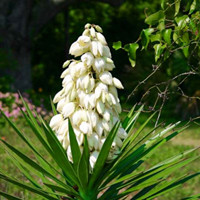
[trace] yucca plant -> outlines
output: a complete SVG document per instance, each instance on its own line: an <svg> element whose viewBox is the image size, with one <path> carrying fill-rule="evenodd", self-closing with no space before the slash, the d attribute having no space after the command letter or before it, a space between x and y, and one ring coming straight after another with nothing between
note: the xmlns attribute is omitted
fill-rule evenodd
<svg viewBox="0 0 200 200"><path fill-rule="evenodd" d="M173 172L199 158L199 156L191 157L191 153L197 149L189 150L162 161L148 169L143 169L142 164L161 146L173 138L186 128L185 126L181 127L179 122L162 128L161 124L146 133L145 128L155 115L155 113L150 116L144 123L135 129L136 122L143 108L143 105L137 110L135 105L130 111L123 121L118 120L121 109L115 86L118 88L124 88L118 79L112 77L110 72L114 67L110 52L105 39L99 26L87 24L82 36L71 46L70 53L75 56L82 56L80 61L71 60L64 63L64 67L68 67L61 76L63 79L63 88L54 98L54 103L58 103L56 109L52 101L51 102L54 115L49 124L42 119L37 113L31 111L26 102L22 100L26 108L26 112L22 111L23 116L43 147L47 156L51 158L51 162L39 152L37 144L33 144L31 140L2 112L2 115L28 147L32 150L35 160L30 158L26 155L2 139L1 144L8 153L11 159L16 166L27 179L29 184L18 180L4 172L0 171L0 178L36 194L41 196L41 199L47 199L52 200L61 199L65 200L69 199L92 200L98 199L102 200L111 199L115 200L120 199L126 199L131 193L132 199L153 199L168 192L194 177L200 174L197 173L173 179L167 179ZM8 199L21 199L0 191L0 195ZM198 198L198 196L188 198Z"/></svg>

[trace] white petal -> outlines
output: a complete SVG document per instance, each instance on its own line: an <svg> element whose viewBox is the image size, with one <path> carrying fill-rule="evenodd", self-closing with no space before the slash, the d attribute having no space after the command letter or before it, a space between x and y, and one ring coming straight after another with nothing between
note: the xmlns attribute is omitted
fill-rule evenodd
<svg viewBox="0 0 200 200"><path fill-rule="evenodd" d="M94 141L92 135L90 136L92 137L88 137L88 144L90 151L93 150L94 145Z"/></svg>
<svg viewBox="0 0 200 200"><path fill-rule="evenodd" d="M103 121L99 120L97 122L96 128L95 126L96 130L96 131L100 138L102 136L103 132L103 127L102 122Z"/></svg>
<svg viewBox="0 0 200 200"><path fill-rule="evenodd" d="M62 82L62 85L65 86L69 83L72 82L73 82L73 80L70 74L68 75L66 75Z"/></svg>
<svg viewBox="0 0 200 200"><path fill-rule="evenodd" d="M58 92L55 96L53 100L53 103L57 103L59 101L63 98L63 95L64 91L62 90Z"/></svg>
<svg viewBox="0 0 200 200"><path fill-rule="evenodd" d="M97 56L98 54L98 45L97 41L92 41L91 44L91 51L94 56Z"/></svg>
<svg viewBox="0 0 200 200"><path fill-rule="evenodd" d="M119 130L117 134L117 136L121 138L121 139L125 139L127 137L127 133L126 132L123 128L119 128Z"/></svg>
<svg viewBox="0 0 200 200"><path fill-rule="evenodd" d="M61 135L66 136L66 135L68 132L68 119L67 119L63 121L58 131L57 132L57 136Z"/></svg>
<svg viewBox="0 0 200 200"><path fill-rule="evenodd" d="M106 99L106 94L103 90L101 96L101 98L102 102L105 103Z"/></svg>
<svg viewBox="0 0 200 200"><path fill-rule="evenodd" d="M96 106L98 107L96 107L99 114L103 114L105 109L105 106L100 99L99 101L98 99L97 104Z"/></svg>
<svg viewBox="0 0 200 200"><path fill-rule="evenodd" d="M87 93L91 92L94 88L95 86L95 82L94 78L90 78L89 84L87 90L86 91Z"/></svg>
<svg viewBox="0 0 200 200"><path fill-rule="evenodd" d="M110 63L107 63L105 67L106 70L111 71L115 68L115 65Z"/></svg>
<svg viewBox="0 0 200 200"><path fill-rule="evenodd" d="M75 103L73 102L69 102L71 103L67 103L63 108L62 112L65 118L69 117L75 110Z"/></svg>
<svg viewBox="0 0 200 200"><path fill-rule="evenodd" d="M80 128L81 131L86 134L89 133L91 128L89 123L85 122L82 122L79 128Z"/></svg>
<svg viewBox="0 0 200 200"><path fill-rule="evenodd" d="M76 89L74 87L71 91L71 94L68 96L70 97L69 101L74 101L77 95Z"/></svg>
<svg viewBox="0 0 200 200"><path fill-rule="evenodd" d="M118 93L116 88L113 86L109 86L109 91L117 98L118 97Z"/></svg>
<svg viewBox="0 0 200 200"><path fill-rule="evenodd" d="M105 111L103 115L103 117L106 121L110 121L111 115L110 111L107 109L105 109Z"/></svg>
<svg viewBox="0 0 200 200"><path fill-rule="evenodd" d="M89 103L89 95L85 95L84 99L83 100L83 104L86 109L88 109Z"/></svg>
<svg viewBox="0 0 200 200"><path fill-rule="evenodd" d="M122 111L122 109L120 103L117 103L115 106L116 111L119 113L123 112Z"/></svg>
<svg viewBox="0 0 200 200"><path fill-rule="evenodd" d="M93 68L96 72L101 73L99 72L103 71L104 68L106 63L105 64L105 60L102 58L96 58L94 61Z"/></svg>
<svg viewBox="0 0 200 200"><path fill-rule="evenodd" d="M50 124L50 126L53 130L58 127L60 126L60 125L63 121L64 120L61 114L56 114L58 115L53 116L51 120L49 126Z"/></svg>
<svg viewBox="0 0 200 200"><path fill-rule="evenodd" d="M89 67L93 64L94 60L94 56L89 52L86 53L81 56L82 63L83 62L84 63Z"/></svg>
<svg viewBox="0 0 200 200"><path fill-rule="evenodd" d="M98 32L97 34L97 38L103 45L107 45L106 39L105 38L102 34Z"/></svg>
<svg viewBox="0 0 200 200"><path fill-rule="evenodd" d="M114 86L120 89L123 89L124 88L122 84L119 79L115 78L113 78L113 82Z"/></svg>
<svg viewBox="0 0 200 200"><path fill-rule="evenodd" d="M87 121L88 119L87 114L85 110L81 110L81 117L82 121Z"/></svg>
<svg viewBox="0 0 200 200"><path fill-rule="evenodd" d="M67 149L67 153L68 159L72 162L73 161L72 158L71 147L69 145Z"/></svg>
<svg viewBox="0 0 200 200"><path fill-rule="evenodd" d="M81 55L85 52L83 48L81 47L79 43L75 42L71 45L71 46L69 50L69 52L70 54L75 56L76 57Z"/></svg>
<svg viewBox="0 0 200 200"><path fill-rule="evenodd" d="M83 143L84 139L84 136L81 132L80 134L77 138L78 142L78 144L80 147Z"/></svg>
<svg viewBox="0 0 200 200"><path fill-rule="evenodd" d="M87 89L89 85L90 81L90 78L88 74L84 77L83 82L84 89Z"/></svg>
<svg viewBox="0 0 200 200"><path fill-rule="evenodd" d="M82 47L88 47L90 43L91 42L90 37L86 36L80 36L77 41Z"/></svg>
<svg viewBox="0 0 200 200"><path fill-rule="evenodd" d="M111 55L110 50L108 46L103 46L103 56L110 58L111 58Z"/></svg>
<svg viewBox="0 0 200 200"><path fill-rule="evenodd" d="M101 88L97 86L95 89L95 96L97 100L101 95L102 89Z"/></svg>
<svg viewBox="0 0 200 200"><path fill-rule="evenodd" d="M77 111L73 113L73 115L71 119L73 125L78 125L81 121L81 112L82 111L78 110Z"/></svg>
<svg viewBox="0 0 200 200"><path fill-rule="evenodd" d="M99 143L99 148L101 149L106 139L107 138L102 138Z"/></svg>
<svg viewBox="0 0 200 200"><path fill-rule="evenodd" d="M99 87L106 92L108 92L108 86L105 84L101 82L99 82L98 87Z"/></svg>
<svg viewBox="0 0 200 200"><path fill-rule="evenodd" d="M90 33L92 37L95 37L96 35L95 29L92 27L90 29Z"/></svg>
<svg viewBox="0 0 200 200"><path fill-rule="evenodd" d="M116 135L115 139L116 145L120 148L121 148L123 144L122 140L118 137Z"/></svg>
<svg viewBox="0 0 200 200"><path fill-rule="evenodd" d="M69 147L70 143L67 137L66 136L63 140L63 143L62 144L64 149L67 149Z"/></svg>
<svg viewBox="0 0 200 200"><path fill-rule="evenodd" d="M66 101L64 97L63 99L60 100L57 105L57 110L60 112L62 112L62 110L64 106Z"/></svg>
<svg viewBox="0 0 200 200"><path fill-rule="evenodd" d="M112 104L116 105L117 103L116 99L112 93L109 93L110 99L111 97Z"/></svg>
<svg viewBox="0 0 200 200"><path fill-rule="evenodd" d="M100 140L97 134L95 133L93 133L94 142L94 146L95 150L99 150L99 145L100 147L99 142L100 144L99 140Z"/></svg>
<svg viewBox="0 0 200 200"><path fill-rule="evenodd" d="M60 77L63 78L70 73L70 72L69 68L68 68L64 70Z"/></svg>
<svg viewBox="0 0 200 200"><path fill-rule="evenodd" d="M71 91L75 85L73 81L70 81L66 86L65 84L64 90L66 96L70 91L71 93Z"/></svg>
<svg viewBox="0 0 200 200"><path fill-rule="evenodd" d="M100 73L99 77L102 82L106 84L111 85L112 83L112 76L110 72L105 71L101 73Z"/></svg>
<svg viewBox="0 0 200 200"><path fill-rule="evenodd" d="M93 93L89 95L89 103L92 109L95 107L96 103L96 98L94 93Z"/></svg>
<svg viewBox="0 0 200 200"><path fill-rule="evenodd" d="M88 138L88 142L90 150L92 150L94 147L95 150L99 150L99 138L97 134L95 133L94 133L89 137Z"/></svg>
<svg viewBox="0 0 200 200"><path fill-rule="evenodd" d="M90 114L91 122L93 127L96 127L98 120L98 116L96 112L91 112Z"/></svg>
<svg viewBox="0 0 200 200"><path fill-rule="evenodd" d="M103 56L103 44L102 46L101 42L97 42L98 47L98 51L101 56Z"/></svg>
<svg viewBox="0 0 200 200"><path fill-rule="evenodd" d="M83 62L78 62L80 63L76 64L75 69L75 75L76 77L80 77L82 75L87 71L87 67L85 66Z"/></svg>
<svg viewBox="0 0 200 200"><path fill-rule="evenodd" d="M107 130L107 132L111 130L111 123L106 121L106 120L103 119L102 122L103 127L106 132Z"/></svg>
<svg viewBox="0 0 200 200"><path fill-rule="evenodd" d="M92 154L90 156L90 164L92 169L93 169L99 154L99 152L97 151L96 151L92 152Z"/></svg>

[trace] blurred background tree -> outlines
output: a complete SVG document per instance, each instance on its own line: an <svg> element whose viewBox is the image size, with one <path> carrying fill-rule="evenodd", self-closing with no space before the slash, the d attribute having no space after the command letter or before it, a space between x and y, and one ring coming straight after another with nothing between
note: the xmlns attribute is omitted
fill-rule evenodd
<svg viewBox="0 0 200 200"><path fill-rule="evenodd" d="M152 1L148 0L141 1L131 0L113 0L85 1L44 0L42 1L31 0L27 1L19 0L14 2L11 0L1 0L0 5L0 56L1 60L0 65L0 89L5 91L12 90L25 90L41 92L47 96L53 95L60 89L61 81L59 77L62 70L61 66L64 61L69 58L68 49L71 43L80 35L85 24L90 23L99 24L103 29L110 46L115 42L120 40L123 45L131 43L137 40L143 29L148 29L149 25L144 23L145 18L161 9L160 3L165 1L156 0ZM155 66L153 44L149 44L148 51L141 51L141 47L137 52L137 62L135 68L131 67L126 51L116 51L111 48L112 53L116 66L114 73L123 83L125 87L125 91L120 91L121 101L130 104L142 102L146 104L146 110L156 109L154 105L158 95L158 91L152 90L150 95L143 96L151 86L170 79L177 75L191 69L187 59L180 50L173 54L152 77L148 81L141 85L127 101L127 98L140 81L144 80L152 71ZM193 116L197 116L199 113L198 107L199 103L199 99L189 99L188 96L199 96L199 89L200 81L199 76L189 76L182 85L183 91L179 91L180 95L170 94L174 97L168 100L163 113L171 117L187 118ZM192 61L192 65L198 68L199 64L199 59ZM177 80L174 80L170 85L171 88L176 88ZM180 14L184 14L184 7L180 6ZM189 107L187 112L182 110L183 107ZM174 13L170 15L174 18ZM184 98L183 92L186 94Z"/></svg>

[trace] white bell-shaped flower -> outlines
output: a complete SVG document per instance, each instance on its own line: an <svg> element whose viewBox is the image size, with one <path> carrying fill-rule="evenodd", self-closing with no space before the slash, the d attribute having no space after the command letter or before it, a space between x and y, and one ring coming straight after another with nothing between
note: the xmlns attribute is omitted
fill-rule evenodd
<svg viewBox="0 0 200 200"><path fill-rule="evenodd" d="M68 60L62 65L65 69L61 75L63 89L56 94L53 100L54 103L57 103L57 111L60 113L51 118L50 126L55 132L58 139L65 150L70 161L73 162L69 136L68 123L68 119L70 119L78 144L82 153L84 141L84 135L87 135L90 152L90 157L89 159L91 172L94 167L100 151L104 143L109 132L117 121L119 121L119 114L121 111L121 107L118 96L117 89L123 89L122 83L109 72L116 68L111 58L111 54L105 38L102 33L102 30L99 26L87 24L83 33L71 46L69 52L72 55L76 57L80 56L80 60ZM123 141L127 135L126 131L120 126L120 127L112 144L112 147L107 158L107 162L109 162L116 157L120 151Z"/></svg>

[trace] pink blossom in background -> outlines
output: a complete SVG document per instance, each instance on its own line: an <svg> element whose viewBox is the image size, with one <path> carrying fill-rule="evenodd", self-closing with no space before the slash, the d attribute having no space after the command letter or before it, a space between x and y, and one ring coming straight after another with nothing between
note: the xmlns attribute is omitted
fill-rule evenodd
<svg viewBox="0 0 200 200"><path fill-rule="evenodd" d="M22 116L22 114L20 108L25 112L26 110L21 99L19 94L17 93L10 93L12 92L2 93L0 90L0 109L4 112L7 117L12 117L16 119L17 118ZM52 116L52 113L47 111L44 107L43 103L45 99L41 99L41 105L36 107L29 98L29 94L25 93L22 94L24 100L28 105L31 110L36 112L41 115L45 118L47 118L50 116ZM35 117L35 114L34 115Z"/></svg>

